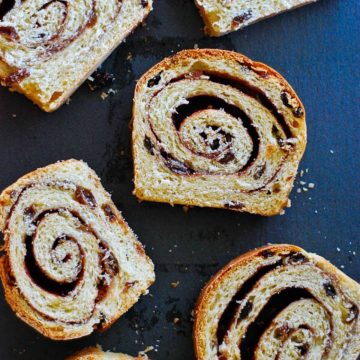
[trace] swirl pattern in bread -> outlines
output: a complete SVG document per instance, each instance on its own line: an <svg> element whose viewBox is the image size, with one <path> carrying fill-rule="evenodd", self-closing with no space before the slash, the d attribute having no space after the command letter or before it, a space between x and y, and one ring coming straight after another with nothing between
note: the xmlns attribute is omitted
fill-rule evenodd
<svg viewBox="0 0 360 360"><path fill-rule="evenodd" d="M135 194L139 199L177 204L224 208L266 215L278 214L287 203L299 163L306 145L306 128L304 108L291 86L274 70L263 64L254 62L239 53L220 50L203 49L183 51L153 67L138 81L135 93L133 116L133 152L135 167Z"/></svg>
<svg viewBox="0 0 360 360"><path fill-rule="evenodd" d="M106 352L102 351L101 347L96 346L98 347L95 347L87 348L67 358L66 360L149 360L149 359L146 355L142 356L137 356L136 358L125 354L120 353Z"/></svg>
<svg viewBox="0 0 360 360"><path fill-rule="evenodd" d="M194 341L196 354L198 360L231 359L297 359L356 360L360 353L360 320L359 316L360 298L360 285L351 279L320 256L308 253L299 247L291 245L273 245L254 250L235 259L214 276L202 291L195 310Z"/></svg>
<svg viewBox="0 0 360 360"><path fill-rule="evenodd" d="M195 0L195 2L205 23L205 33L210 36L220 36L239 29L259 21L276 15L280 13L294 9L316 1L318 0Z"/></svg>
<svg viewBox="0 0 360 360"><path fill-rule="evenodd" d="M0 19L0 83L24 94L46 111L53 111L63 104L76 89L132 30L145 18L152 8L152 0L30 0L19 2L15 2L15 6Z"/></svg>
<svg viewBox="0 0 360 360"><path fill-rule="evenodd" d="M44 335L54 339L66 340L90 334L94 329L105 330L135 303L154 281L154 271L152 262L145 254L142 246L124 220L103 188L97 175L83 161L69 160L39 169L23 177L3 192L0 197L0 224L4 237L4 254L0 261L0 274L7 302L19 317Z"/></svg>

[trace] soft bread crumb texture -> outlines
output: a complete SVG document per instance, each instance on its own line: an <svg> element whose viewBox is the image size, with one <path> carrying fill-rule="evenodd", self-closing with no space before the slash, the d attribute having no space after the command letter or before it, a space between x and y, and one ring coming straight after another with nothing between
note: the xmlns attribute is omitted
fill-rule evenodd
<svg viewBox="0 0 360 360"><path fill-rule="evenodd" d="M208 36L221 36L259 21L276 15L280 13L294 9L316 1L318 0L195 0L195 4L199 9L205 23L205 31Z"/></svg>
<svg viewBox="0 0 360 360"><path fill-rule="evenodd" d="M268 216L278 214L287 204L299 163L306 147L306 127L304 107L294 91L282 76L266 65L254 62L240 54L228 51L208 49L184 50L159 63L142 76L136 86L133 109L132 147L134 162L135 188L134 193L139 199L192 206L225 208ZM282 118L291 135L285 133L272 112L254 96L250 96L230 83L226 84L227 78L234 82L246 83L248 88L261 91ZM174 116L178 116L182 107L191 106L192 99L201 96L221 101L220 108L214 108L211 103L204 108L192 110L182 121L179 129L174 126ZM251 124L246 127L243 123L243 117L250 119ZM254 160L250 160L254 151L259 151ZM249 135L249 126L257 135ZM186 173L188 167L192 167L193 173ZM258 150L255 150L254 142L258 142ZM216 79L222 75L222 84ZM240 118L233 112L240 111ZM208 74L217 74L214 79ZM230 111L224 108L231 105ZM295 108L299 113L294 116Z"/></svg>
<svg viewBox="0 0 360 360"><path fill-rule="evenodd" d="M47 337L58 340L65 340L88 335L98 328L105 330L134 304L138 301L140 296L148 293L148 288L155 280L154 267L137 238L113 203L109 194L104 190L98 177L84 162L76 160L66 160L34 171L24 176L2 192L0 196L0 226L4 236L4 254L0 260L0 274L7 302L19 317ZM42 274L33 272L34 260ZM60 284L73 284L72 288L65 287ZM29 256L32 252L36 258L32 261Z"/></svg>
<svg viewBox="0 0 360 360"><path fill-rule="evenodd" d="M60 107L70 96L124 39L148 14L152 8L152 0L145 1L139 0L75 0L46 2L42 0L30 0L16 3L13 9L6 14L0 23L0 82L11 89L23 93L30 99L44 110L50 112Z"/></svg>

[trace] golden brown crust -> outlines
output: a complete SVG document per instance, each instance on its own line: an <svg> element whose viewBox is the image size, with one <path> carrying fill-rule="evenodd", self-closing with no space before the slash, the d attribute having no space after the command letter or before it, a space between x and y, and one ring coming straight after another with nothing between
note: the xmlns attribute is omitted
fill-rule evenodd
<svg viewBox="0 0 360 360"><path fill-rule="evenodd" d="M289 83L275 70L264 63L253 61L244 55L232 51L224 50L203 48L205 49L191 49L181 51L174 55L164 59L146 72L136 84L133 108L133 114L131 124L134 122L134 118L138 115L136 109L138 98L149 80L162 71L173 69L190 59L205 59L211 61L211 59L217 60L221 59L234 61L244 65L252 69L256 73L263 73L276 78L283 88L299 105L303 112L302 118L298 120L297 131L302 134L299 143L298 141L296 151L300 160L306 148L307 141L306 126L306 111L299 97ZM171 201L164 200L162 197L154 196L148 193L145 195L142 188L135 186L134 194L139 200L143 200L157 202L168 202L172 205L176 204L178 205L207 207L209 205L199 203L199 199L194 197L185 201L174 199ZM275 201L271 208L263 209L257 209L249 212L264 216L271 216L280 214L287 205L289 195L291 191L291 186L277 203ZM132 156L134 160L139 156L135 145L137 141L141 141L138 134L133 129L132 134ZM135 165L134 169L135 185L136 183L136 178L141 176ZM224 208L224 205L214 204L210 207L219 208ZM229 210L238 211L245 211L237 208L228 208ZM289 181L294 181L292 177Z"/></svg>

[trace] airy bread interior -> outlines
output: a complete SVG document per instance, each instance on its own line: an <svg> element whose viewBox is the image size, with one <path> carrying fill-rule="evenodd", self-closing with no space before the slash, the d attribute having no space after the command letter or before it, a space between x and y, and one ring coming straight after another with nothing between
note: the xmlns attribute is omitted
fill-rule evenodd
<svg viewBox="0 0 360 360"><path fill-rule="evenodd" d="M0 275L4 287L6 300L19 317L44 335L54 339L64 340L83 336L91 333L96 328L103 330L107 328L134 304L153 282L155 277L153 264L146 255L142 246L111 200L110 196L103 188L97 175L83 161L69 160L47 166L24 176L4 191L0 197L0 227L4 234L5 254L1 257Z"/></svg>
<svg viewBox="0 0 360 360"><path fill-rule="evenodd" d="M240 54L222 50L201 49L183 51L163 61L148 71L138 82L135 93L133 112L133 131L132 135L135 179L135 195L142 200L157 201L179 204L225 208L265 215L278 214L287 203L299 163L306 145L306 134L305 111L298 97L288 83L277 73L266 65L254 62Z"/></svg>
<svg viewBox="0 0 360 360"><path fill-rule="evenodd" d="M58 1L31 0L16 3L14 8L6 14L0 23L0 80L2 84L23 93L45 111L52 111L56 110L137 25L145 18L152 8L152 0L100 0Z"/></svg>
<svg viewBox="0 0 360 360"><path fill-rule="evenodd" d="M220 36L239 29L261 20L292 9L317 1L318 0L195 0L195 3L199 9L205 23L205 32L211 36Z"/></svg>

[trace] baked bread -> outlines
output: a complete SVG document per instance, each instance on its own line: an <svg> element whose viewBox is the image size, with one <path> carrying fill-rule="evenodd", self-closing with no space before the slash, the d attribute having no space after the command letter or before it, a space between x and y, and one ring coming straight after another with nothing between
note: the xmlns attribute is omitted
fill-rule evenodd
<svg viewBox="0 0 360 360"><path fill-rule="evenodd" d="M148 14L152 8L152 0L30 0L14 2L14 8L7 12L0 22L0 82L5 86L24 94L44 110L49 112L55 110L65 102L69 97L96 68Z"/></svg>
<svg viewBox="0 0 360 360"><path fill-rule="evenodd" d="M83 161L67 160L36 170L18 180L0 194L0 226L4 236L4 254L0 260L0 275L4 288L5 298L18 317L47 337L57 340L64 340L78 338L92 333L94 329L105 330L135 303L154 281L154 268L150 259L146 256L142 246L111 200L110 196L103 188L97 175Z"/></svg>
<svg viewBox="0 0 360 360"><path fill-rule="evenodd" d="M101 347L90 347L92 348L87 348L67 358L66 360L148 360L148 356L137 356L136 358L128 355L119 353L107 352L102 351Z"/></svg>
<svg viewBox="0 0 360 360"><path fill-rule="evenodd" d="M205 33L210 36L221 36L259 21L286 11L291 10L316 1L318 0L195 0L195 2L205 23Z"/></svg>
<svg viewBox="0 0 360 360"><path fill-rule="evenodd" d="M195 310L194 341L197 360L234 359L299 359L356 360L360 352L360 321L359 317L360 297L360 285L351 279L320 256L308 253L299 247L291 245L275 245L263 247L247 253L232 261L215 275L202 291Z"/></svg>
<svg viewBox="0 0 360 360"><path fill-rule="evenodd" d="M264 215L278 214L287 203L299 163L306 145L306 128L304 108L291 86L274 70L263 64L255 62L240 54L223 50L202 49L183 51L162 61L147 72L137 83L134 100L132 137L135 168L135 194L139 199L177 204L224 208Z"/></svg>

